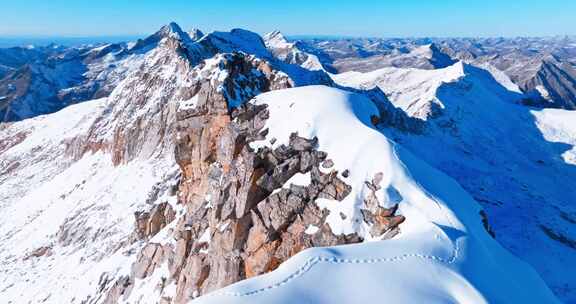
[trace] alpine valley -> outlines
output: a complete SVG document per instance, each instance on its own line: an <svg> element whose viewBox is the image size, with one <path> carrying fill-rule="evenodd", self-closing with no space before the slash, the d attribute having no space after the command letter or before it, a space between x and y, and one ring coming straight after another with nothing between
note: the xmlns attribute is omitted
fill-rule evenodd
<svg viewBox="0 0 576 304"><path fill-rule="evenodd" d="M205 33L197 29L186 32L172 22L146 38L131 42L72 46L47 45L0 49L0 298L2 303L315 303L576 303L576 38L324 38L286 39L279 30L262 36L244 29Z"/></svg>

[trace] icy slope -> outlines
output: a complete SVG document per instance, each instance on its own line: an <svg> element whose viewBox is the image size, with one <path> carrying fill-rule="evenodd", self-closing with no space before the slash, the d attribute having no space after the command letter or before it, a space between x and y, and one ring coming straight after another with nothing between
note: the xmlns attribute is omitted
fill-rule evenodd
<svg viewBox="0 0 576 304"><path fill-rule="evenodd" d="M320 86L305 87L271 92L260 95L251 102L258 104L269 104L270 113L268 139L275 138L280 142L286 141L290 133L296 131L302 136L319 138L319 149L331 155L340 170L349 169L350 175L345 180L353 186L353 193L330 213L343 211L353 219L359 215L365 189L365 181L379 172L383 173L382 188L378 191L386 207L397 202L406 221L401 227L401 234L390 240L338 247L306 250L282 265L272 273L242 282L200 298L194 303L292 303L296 302L317 303L369 303L383 298L400 303L469 303L530 302L553 303L557 301L536 273L528 266L507 252L489 236L482 224L479 205L453 180L414 157L403 148L388 141L385 136L371 126L371 117L378 114L375 107L367 98L338 90ZM363 227L347 227L340 218L332 218L330 225L333 230L355 229L361 231Z"/></svg>
<svg viewBox="0 0 576 304"><path fill-rule="evenodd" d="M403 106L413 100L424 105L428 103L441 104L441 111L432 119L428 119L425 134L416 136L391 129L386 130L387 134L419 157L458 181L485 209L496 234L496 239L506 248L533 266L559 297L568 302L576 301L576 280L566 269L564 265L576 263L575 203L576 199L573 182L576 178L576 168L573 161L576 138L573 124L574 112L562 110L538 110L528 108L517 103L521 95L506 88L505 83L487 72L464 64L460 77L453 77L453 67L432 71L437 77L427 77L431 71L411 70L400 70L386 73L386 77L370 79L371 74L360 74L358 78L349 78L348 84L357 83L376 84L388 94L392 102L407 111L411 109Z"/></svg>

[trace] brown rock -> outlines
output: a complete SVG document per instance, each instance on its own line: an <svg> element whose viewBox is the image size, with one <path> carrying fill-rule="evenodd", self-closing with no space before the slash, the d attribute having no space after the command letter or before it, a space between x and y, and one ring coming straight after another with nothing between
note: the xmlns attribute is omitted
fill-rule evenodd
<svg viewBox="0 0 576 304"><path fill-rule="evenodd" d="M241 280L274 270L284 261L306 248L362 242L358 235L334 235L326 221L328 210L320 210L314 202L317 198L328 198L338 203L350 194L352 187L340 179L336 170L326 175L320 171L319 166L335 166L326 153L317 150L319 138L306 139L295 133L291 134L286 145L281 145L273 149L266 147L254 152L249 145L251 141L263 139L268 132L264 129L269 113L267 107L248 104L229 106L227 100L246 101L258 92L293 86L291 80L283 74L275 72L273 64L240 54L227 54L222 65L229 75L222 83L210 81L195 84L187 97L198 95L196 108L177 113L175 158L181 170L181 181L178 188L178 201L185 207L185 213L179 218L172 235L175 241L173 245L147 244L139 253L128 281L148 277L161 263L168 263L171 279L177 284L174 303L185 303L198 296ZM139 237L147 239L158 232L177 216L169 205L160 204L146 213L136 214L136 232ZM375 230L388 230L399 225L400 217L370 208L367 213ZM118 161L130 159L132 152L125 147L135 143L122 132L117 137ZM285 185L287 181L297 173L311 174L311 185ZM309 235L304 232L311 224L321 229L313 235ZM204 233L210 234L209 240L199 240ZM130 292L116 288L112 293ZM341 176L349 177L349 171L345 170ZM252 73L256 69L264 73Z"/></svg>

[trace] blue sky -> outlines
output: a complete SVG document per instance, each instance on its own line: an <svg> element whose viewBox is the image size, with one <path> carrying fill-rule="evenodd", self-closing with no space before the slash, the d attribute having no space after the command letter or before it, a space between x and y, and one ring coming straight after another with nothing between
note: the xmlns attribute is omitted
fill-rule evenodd
<svg viewBox="0 0 576 304"><path fill-rule="evenodd" d="M0 36L84 36L139 35L153 32L163 24L174 21L186 29L197 27L205 31L229 29L239 27L262 33L278 29L289 35L309 34L330 35L395 37L412 36L527 36L576 35L576 0L378 0L354 0L350 1L300 0L237 0L233 1L221 0L199 1L191 0L13 0L0 4Z"/></svg>

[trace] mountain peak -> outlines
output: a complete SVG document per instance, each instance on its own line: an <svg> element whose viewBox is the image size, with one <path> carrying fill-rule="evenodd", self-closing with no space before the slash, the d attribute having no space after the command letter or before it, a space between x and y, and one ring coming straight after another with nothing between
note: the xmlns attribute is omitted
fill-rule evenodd
<svg viewBox="0 0 576 304"><path fill-rule="evenodd" d="M412 53L415 54L430 56L430 57L434 55L434 53L438 53L442 52L438 46L434 43L431 43L423 45L417 47L412 50Z"/></svg>
<svg viewBox="0 0 576 304"><path fill-rule="evenodd" d="M172 37L177 39L182 40L188 37L189 37L181 28L178 24L174 22L170 22L169 24L162 26L160 30L153 35L157 35L162 38L168 37Z"/></svg>
<svg viewBox="0 0 576 304"><path fill-rule="evenodd" d="M196 41L200 39L204 36L204 34L201 30L197 28L194 28L188 32L188 34L192 40Z"/></svg>
<svg viewBox="0 0 576 304"><path fill-rule="evenodd" d="M136 43L129 51L146 52L151 49L157 46L160 41L166 38L170 38L185 42L191 40L190 36L185 32L181 28L176 22L171 22L163 26L156 32L150 36L144 39L139 39Z"/></svg>
<svg viewBox="0 0 576 304"><path fill-rule="evenodd" d="M277 46L275 47L282 46L287 46L289 43L287 39L285 37L280 31L276 30L265 35L263 38L266 43L266 45L271 46Z"/></svg>
<svg viewBox="0 0 576 304"><path fill-rule="evenodd" d="M277 30L275 30L269 33L265 34L264 38L267 39L271 39L286 40L285 36L283 35L281 31Z"/></svg>

